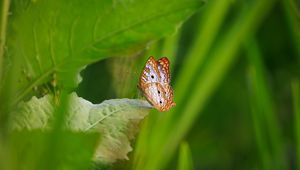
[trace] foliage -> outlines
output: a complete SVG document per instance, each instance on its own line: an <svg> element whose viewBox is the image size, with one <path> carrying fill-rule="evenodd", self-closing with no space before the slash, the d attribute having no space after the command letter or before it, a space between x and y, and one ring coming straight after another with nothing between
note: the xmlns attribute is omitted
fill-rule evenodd
<svg viewBox="0 0 300 170"><path fill-rule="evenodd" d="M17 101L25 97L35 88L39 91L39 86L52 80L52 86L58 86L61 88L73 89L79 81L76 73L85 66L98 60L112 56L129 55L137 52L148 43L173 32L178 24L197 9L201 3L195 0L183 1L175 1L163 7L157 8L162 1L138 1L134 2L126 1L89 1L88 3L79 0L75 1L42 1L44 0L32 1L27 0L23 1L11 1L12 14L9 18L7 36L7 57L17 57L20 63L21 71L17 86L18 93L16 97ZM8 58L6 65L12 64Z"/></svg>
<svg viewBox="0 0 300 170"><path fill-rule="evenodd" d="M136 133L140 122L148 113L148 112L151 107L148 102L142 100L126 99L117 99L107 100L99 104L93 104L86 100L77 96L76 94L71 94L69 98L69 107L67 110L64 128L70 131L85 133L98 132L102 135L101 140L95 154L95 161L99 162L110 163L114 162L118 159L127 159L127 153L132 150L130 144L130 140L132 140ZM34 97L29 101L25 103L24 102L20 103L19 108L12 113L12 123L10 128L17 131L28 130L28 131L35 130L39 130L48 131L52 128L54 119L53 115L55 103L53 96L47 95L39 99Z"/></svg>
<svg viewBox="0 0 300 170"><path fill-rule="evenodd" d="M139 122L147 115L149 108L149 103L140 100L118 99L105 101L100 104L93 104L75 94L69 95L68 93L76 88L81 79L78 72L87 65L105 58L119 56L129 56L139 53L150 43L175 31L181 23L201 6L201 1L192 0L186 1L175 1L164 6L159 6L163 1L92 1L86 2L78 0L74 1L44 1L14 0L10 2L6 0L3 3L2 23L6 23L1 29L2 36L6 36L6 40L0 49L5 52L1 56L1 81L1 108L3 128L1 134L13 137L15 131L27 130L26 135L30 136L31 131L38 130L52 134L48 139L56 143L63 130L88 133L92 131L101 132L101 140L94 155L96 161L111 163L119 159L127 159L127 153L132 150L130 143L137 131ZM33 134L33 140L28 143L37 143L38 149L49 151L49 155L57 155L56 148L51 144L47 145L40 137ZM41 168L47 164L39 166L25 163L23 168L28 169ZM8 158L14 163L18 163L13 156ZM93 153L94 147L89 147L89 153ZM29 159L35 159L35 155L29 155ZM28 152L25 147L20 149ZM8 141L3 140L3 145ZM11 166L8 161L7 167ZM67 136L63 139L69 140Z"/></svg>
<svg viewBox="0 0 300 170"><path fill-rule="evenodd" d="M64 1L28 0L4 0L1 5L0 78L0 169L150 169L249 169L291 169L299 166L297 162L299 158L299 68L300 64L299 41L299 3L292 0L280 1L273 0L237 1L207 0L206 4L199 0L178 0L174 1L158 0L149 1L141 0ZM176 107L165 113L159 113L150 107L148 103L142 100L125 98L139 98L136 87L140 71L149 56L161 57L166 56L170 59ZM144 119L141 130L135 143L129 144L139 130L138 124Z"/></svg>

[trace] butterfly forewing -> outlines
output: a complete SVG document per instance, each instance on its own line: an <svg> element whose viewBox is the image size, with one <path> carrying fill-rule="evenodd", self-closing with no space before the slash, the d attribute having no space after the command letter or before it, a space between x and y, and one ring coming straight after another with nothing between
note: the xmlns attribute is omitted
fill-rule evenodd
<svg viewBox="0 0 300 170"><path fill-rule="evenodd" d="M160 75L162 84L163 83L168 83L169 85L170 81L170 71L169 67L170 63L168 59L169 58L164 57L158 60L158 68L160 72L159 71Z"/></svg>
<svg viewBox="0 0 300 170"><path fill-rule="evenodd" d="M157 65L157 63L153 57L151 56L147 61L147 62L143 70L142 74L140 78L140 85L150 83L155 83L160 81L160 74L158 73L159 71Z"/></svg>

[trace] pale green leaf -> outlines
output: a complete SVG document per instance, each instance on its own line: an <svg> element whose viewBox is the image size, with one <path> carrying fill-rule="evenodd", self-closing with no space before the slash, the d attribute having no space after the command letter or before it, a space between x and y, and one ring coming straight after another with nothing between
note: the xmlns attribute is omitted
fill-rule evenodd
<svg viewBox="0 0 300 170"><path fill-rule="evenodd" d="M132 140L139 129L139 124L148 113L152 106L147 101L135 99L117 99L107 100L99 104L94 104L80 97L79 97L74 93L69 96L70 101L65 123L65 128L72 131L89 133L94 132L100 132L101 136L101 140L94 156L94 160L107 163L111 163L119 159L128 159L127 153L131 151L130 140ZM18 109L13 115L11 126L11 129L19 131L26 130L44 130L48 131L52 127L54 106L54 98L50 95L46 95L45 97L39 98L34 97L27 102L20 103Z"/></svg>

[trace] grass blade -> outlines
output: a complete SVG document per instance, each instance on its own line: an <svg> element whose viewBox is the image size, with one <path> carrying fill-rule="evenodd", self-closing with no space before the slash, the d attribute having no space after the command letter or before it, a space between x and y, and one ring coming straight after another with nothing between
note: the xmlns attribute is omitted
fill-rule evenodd
<svg viewBox="0 0 300 170"><path fill-rule="evenodd" d="M258 146L260 157L260 158L262 162L262 169L268 170L271 169L270 160L271 160L269 152L267 146L266 137L263 133L263 128L260 121L261 117L260 115L257 107L255 107L255 104L252 104L251 110L252 112L252 119L255 135L255 139ZM255 103L253 98L251 102L251 103Z"/></svg>
<svg viewBox="0 0 300 170"><path fill-rule="evenodd" d="M190 85L196 75L197 70L201 66L203 61L207 55L208 52L211 47L216 36L224 19L229 8L229 2L225 1L213 1L208 7L207 11L204 15L205 22L203 20L203 26L199 30L197 37L193 46L185 58L183 65L187 66L189 67L183 67L179 74L175 86L176 96L176 100L179 104L184 99L184 95L188 93Z"/></svg>
<svg viewBox="0 0 300 170"><path fill-rule="evenodd" d="M0 7L2 7L1 12L1 17L0 34L0 80L2 80L2 74L4 54L5 47L6 41L6 31L7 25L8 13L10 2L9 0L3 0L1 5ZM1 87L1 83L0 85Z"/></svg>
<svg viewBox="0 0 300 170"><path fill-rule="evenodd" d="M294 112L294 121L295 129L296 147L297 165L297 169L300 169L300 89L299 80L294 80L291 85L292 89L293 102Z"/></svg>
<svg viewBox="0 0 300 170"><path fill-rule="evenodd" d="M264 140L259 143L266 142L270 142L270 147L269 154L273 154L272 160L275 165L279 168L283 168L283 160L281 156L282 154L281 135L277 118L275 112L273 108L273 104L271 98L271 97L265 77L264 69L263 64L261 60L262 57L259 50L255 40L250 40L247 44L247 49L251 70L250 74L251 76L250 80L253 84L254 101L253 101L256 109L254 109L253 116L257 118L259 122L257 123L261 125L257 132L260 134L264 133L269 136L269 141ZM262 161L266 163L266 160ZM262 148L263 150L267 148ZM265 125L265 127L261 126ZM266 145L263 146L266 147ZM261 139L256 139L259 140Z"/></svg>
<svg viewBox="0 0 300 170"><path fill-rule="evenodd" d="M194 168L193 169L193 164L191 152L189 146L187 142L183 142L180 146L179 156L178 165L178 170L193 170Z"/></svg>
<svg viewBox="0 0 300 170"><path fill-rule="evenodd" d="M285 15L290 31L292 41L293 39L294 48L298 57L298 61L300 64L300 35L299 31L300 29L299 16L300 14L299 9L297 9L296 1L290 0L285 0L280 2L283 3L282 7L284 8Z"/></svg>

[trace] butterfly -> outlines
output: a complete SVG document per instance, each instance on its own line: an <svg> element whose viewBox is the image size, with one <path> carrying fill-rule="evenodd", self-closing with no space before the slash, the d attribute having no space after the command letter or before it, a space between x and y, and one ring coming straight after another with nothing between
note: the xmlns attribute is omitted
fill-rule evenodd
<svg viewBox="0 0 300 170"><path fill-rule="evenodd" d="M156 61L154 57L150 56L146 63L140 76L139 81L138 87L149 102L158 110L162 112L167 111L171 108L177 104L173 101L173 90L171 86L170 85L170 68L169 70L170 63L167 57L160 58L160 59Z"/></svg>

